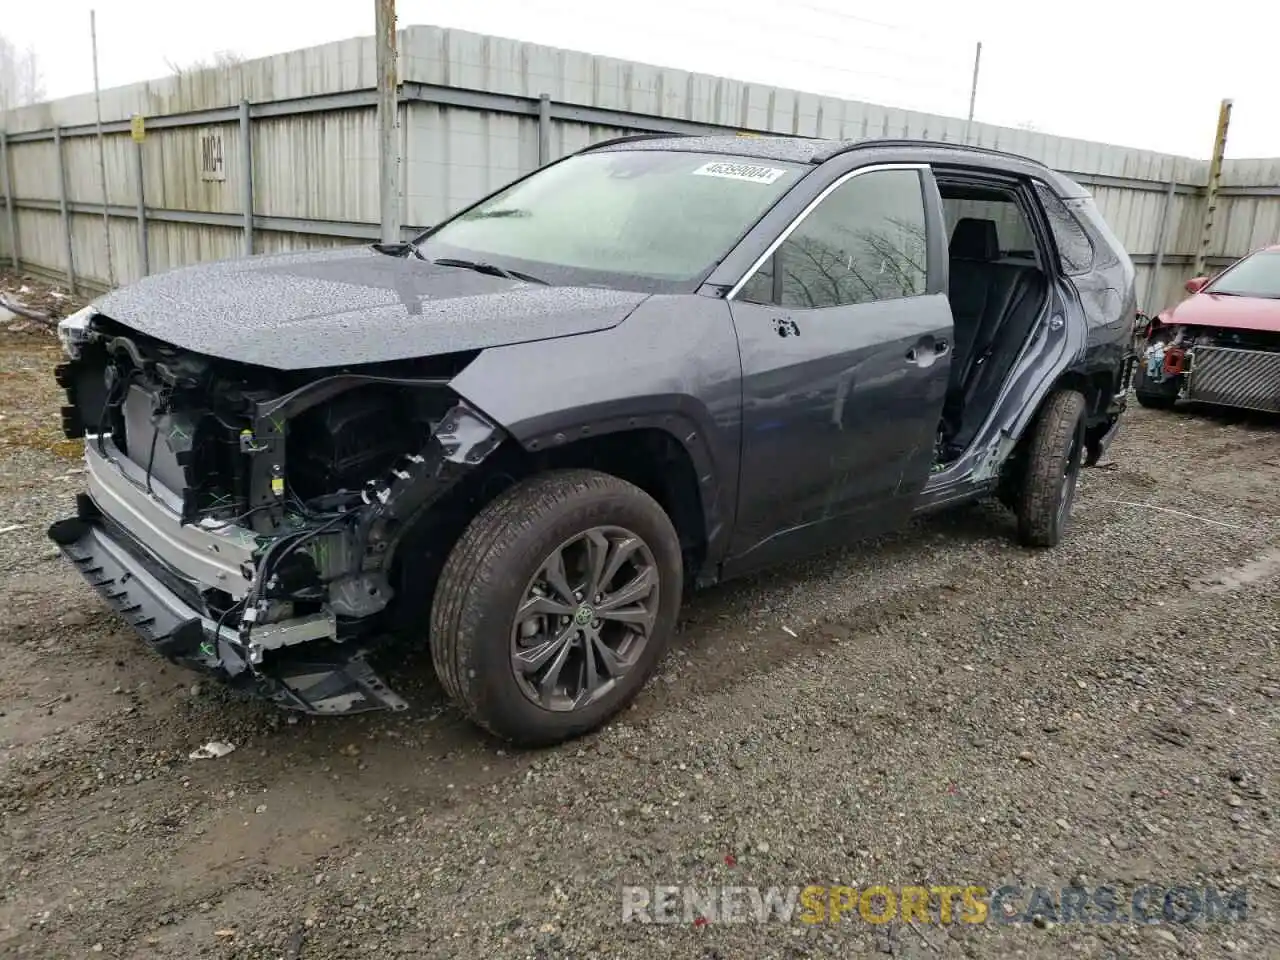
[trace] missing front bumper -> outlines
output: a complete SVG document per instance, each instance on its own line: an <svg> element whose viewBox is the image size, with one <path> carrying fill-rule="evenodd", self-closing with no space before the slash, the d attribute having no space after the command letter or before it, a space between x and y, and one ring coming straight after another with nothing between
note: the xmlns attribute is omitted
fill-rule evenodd
<svg viewBox="0 0 1280 960"><path fill-rule="evenodd" d="M314 617L271 624L274 651L270 661L251 666L241 654L235 630L205 617L164 581L174 575L156 560L143 560L141 548L102 516L89 496L78 497L78 515L53 523L48 534L89 583L136 630L149 647L171 661L219 679L241 693L270 700L288 708L316 714L336 714L380 709L405 710L408 704L386 686L365 660L365 650L352 644L325 641Z"/></svg>

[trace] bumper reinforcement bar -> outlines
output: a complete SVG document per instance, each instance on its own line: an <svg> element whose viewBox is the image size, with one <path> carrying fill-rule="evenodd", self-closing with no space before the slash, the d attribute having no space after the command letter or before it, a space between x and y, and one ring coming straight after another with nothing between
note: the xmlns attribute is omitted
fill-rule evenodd
<svg viewBox="0 0 1280 960"><path fill-rule="evenodd" d="M173 662L216 677L241 692L275 701L281 706L315 714L345 713L380 709L405 710L408 704L386 686L365 660L363 648L316 638L322 618L308 617L272 625L271 646L279 655L257 669L251 669L239 652L235 630L207 618L167 587L137 556L114 537L89 497L80 497L79 515L54 522L48 535L94 589L129 623L152 649ZM324 648L313 653L304 648L313 646Z"/></svg>

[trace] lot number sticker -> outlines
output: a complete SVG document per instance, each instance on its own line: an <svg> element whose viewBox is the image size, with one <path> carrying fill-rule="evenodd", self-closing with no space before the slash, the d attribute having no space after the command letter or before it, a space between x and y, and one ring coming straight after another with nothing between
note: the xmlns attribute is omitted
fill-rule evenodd
<svg viewBox="0 0 1280 960"><path fill-rule="evenodd" d="M767 184L772 184L786 173L786 170L764 166L731 162L710 162L692 172L696 175L711 176Z"/></svg>

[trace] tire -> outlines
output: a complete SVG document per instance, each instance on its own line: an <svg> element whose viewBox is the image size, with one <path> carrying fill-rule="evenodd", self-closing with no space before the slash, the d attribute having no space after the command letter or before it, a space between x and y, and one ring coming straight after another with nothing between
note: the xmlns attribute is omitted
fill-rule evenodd
<svg viewBox="0 0 1280 960"><path fill-rule="evenodd" d="M1177 403L1177 395L1170 396L1165 394L1153 393L1135 389L1135 393L1138 403L1144 408L1156 410L1172 410Z"/></svg>
<svg viewBox="0 0 1280 960"><path fill-rule="evenodd" d="M1068 524L1084 453L1086 399L1080 392L1061 389L1049 396L1034 428L1021 490L1017 499L1018 540L1026 546L1051 547L1060 543Z"/></svg>
<svg viewBox="0 0 1280 960"><path fill-rule="evenodd" d="M1146 374L1145 368L1141 362L1134 378L1134 391L1139 404L1145 408L1159 410L1171 410L1178 400L1179 386L1179 378L1170 378L1158 384L1151 383Z"/></svg>
<svg viewBox="0 0 1280 960"><path fill-rule="evenodd" d="M676 625L683 584L682 554L677 533L663 508L641 489L616 477L587 469L548 472L521 482L485 507L471 522L450 553L437 584L430 625L430 646L434 667L445 691L472 721L501 738L526 746L555 744L590 731L624 708L638 693L658 665ZM641 627L610 620L604 609L621 588L589 599L606 601L594 614L585 599L566 616L535 613L520 620L517 613L523 603L528 611L563 604L551 578L541 579L556 555L567 574L553 582L588 588L591 571L570 562L581 555L589 561L598 542L629 556L617 576L656 582L656 590L617 614L643 606L651 620L646 639L612 661L627 668L582 702L557 693L538 703L539 677L516 666L518 655L531 657L555 645L563 635L577 631L548 662L547 671L559 663L558 678L567 686L576 678L587 690L587 651L592 650L593 680L607 673L605 654L596 646L609 630L635 644ZM532 623L541 628L529 639L520 631ZM596 619L588 624L580 619L584 609Z"/></svg>

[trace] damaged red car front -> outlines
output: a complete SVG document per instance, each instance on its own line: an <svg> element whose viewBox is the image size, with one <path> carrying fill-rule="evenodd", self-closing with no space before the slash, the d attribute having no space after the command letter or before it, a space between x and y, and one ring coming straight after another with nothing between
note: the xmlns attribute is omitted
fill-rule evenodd
<svg viewBox="0 0 1280 960"><path fill-rule="evenodd" d="M1149 323L1135 387L1139 403L1148 408L1167 409L1182 399L1267 412L1280 412L1280 244L1260 250L1242 259L1212 279L1197 276L1185 284L1190 296Z"/></svg>

